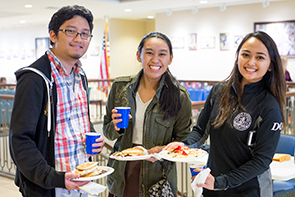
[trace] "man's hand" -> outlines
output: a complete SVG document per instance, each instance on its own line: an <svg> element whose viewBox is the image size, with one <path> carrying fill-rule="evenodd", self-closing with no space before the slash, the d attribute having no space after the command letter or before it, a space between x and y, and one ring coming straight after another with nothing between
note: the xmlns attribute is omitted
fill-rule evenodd
<svg viewBox="0 0 295 197"><path fill-rule="evenodd" d="M90 182L91 181L71 181L71 179L78 178L79 178L80 175L75 173L73 173L69 172L71 173L66 173L65 176L65 183L66 189L70 191L71 190L75 189L79 189L79 187L86 184Z"/></svg>
<svg viewBox="0 0 295 197"><path fill-rule="evenodd" d="M97 149L92 149L92 152L95 152L96 154L100 152L101 152L105 143L103 136L102 135L97 139L94 141L98 143L94 143L93 142L92 147L97 147ZM88 153L88 156L94 156L95 154L89 155Z"/></svg>

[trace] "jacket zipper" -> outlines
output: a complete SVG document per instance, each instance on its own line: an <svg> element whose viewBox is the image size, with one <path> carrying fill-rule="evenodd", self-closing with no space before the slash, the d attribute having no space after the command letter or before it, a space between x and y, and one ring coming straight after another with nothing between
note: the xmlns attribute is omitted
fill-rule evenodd
<svg viewBox="0 0 295 197"><path fill-rule="evenodd" d="M142 170L143 174L143 181L142 186L143 192L143 196L145 196L145 181L146 183L145 176L145 172L144 168L145 170L146 161L143 160ZM147 118L148 116L146 115L144 124L143 137L143 147L145 147L145 138L146 126Z"/></svg>

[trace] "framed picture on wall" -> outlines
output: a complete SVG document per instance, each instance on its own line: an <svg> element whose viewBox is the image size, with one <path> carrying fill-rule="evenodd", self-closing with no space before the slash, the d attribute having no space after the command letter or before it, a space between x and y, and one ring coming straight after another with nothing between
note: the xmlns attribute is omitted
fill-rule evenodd
<svg viewBox="0 0 295 197"><path fill-rule="evenodd" d="M172 37L171 40L172 45L173 49L183 49L184 47L184 37Z"/></svg>
<svg viewBox="0 0 295 197"><path fill-rule="evenodd" d="M188 35L188 41L189 51L192 51L197 50L197 35L196 33L192 33Z"/></svg>
<svg viewBox="0 0 295 197"><path fill-rule="evenodd" d="M229 33L220 33L220 49L221 51L225 51L229 50L229 42L230 44L229 39Z"/></svg>
<svg viewBox="0 0 295 197"><path fill-rule="evenodd" d="M245 36L246 35L235 35L234 38L234 47L237 48Z"/></svg>
<svg viewBox="0 0 295 197"><path fill-rule="evenodd" d="M201 48L204 49L214 49L215 47L215 38L214 36L211 36L207 37L203 37L200 39L201 43Z"/></svg>
<svg viewBox="0 0 295 197"><path fill-rule="evenodd" d="M36 38L35 41L35 51L36 59L37 59L43 55L44 55L44 54L49 47L50 45L50 41L49 37L45 37L47 38Z"/></svg>
<svg viewBox="0 0 295 197"><path fill-rule="evenodd" d="M258 22L254 23L254 32L259 31L263 31L270 35L272 37L276 44L278 48L279 53L284 56L291 57L295 57L295 20L291 20L293 21L287 21L267 22Z"/></svg>

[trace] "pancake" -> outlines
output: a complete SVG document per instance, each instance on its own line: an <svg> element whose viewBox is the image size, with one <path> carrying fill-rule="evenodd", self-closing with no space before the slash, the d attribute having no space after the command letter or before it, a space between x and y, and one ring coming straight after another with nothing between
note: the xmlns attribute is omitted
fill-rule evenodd
<svg viewBox="0 0 295 197"><path fill-rule="evenodd" d="M121 153L125 156L135 156L144 155L144 150L138 147L132 147L134 148L129 148L121 151Z"/></svg>
<svg viewBox="0 0 295 197"><path fill-rule="evenodd" d="M85 170L90 169L96 166L97 166L98 162L86 162L88 163L84 163L80 165L79 164L76 168L79 170L83 170L81 171Z"/></svg>
<svg viewBox="0 0 295 197"><path fill-rule="evenodd" d="M75 173L80 174L80 176L85 176L91 173L95 172L98 166L95 166L89 169L83 170L78 170L80 169L75 170Z"/></svg>
<svg viewBox="0 0 295 197"><path fill-rule="evenodd" d="M96 176L102 174L102 169L101 169L97 166L96 165L95 170L88 174L82 177L89 177Z"/></svg>

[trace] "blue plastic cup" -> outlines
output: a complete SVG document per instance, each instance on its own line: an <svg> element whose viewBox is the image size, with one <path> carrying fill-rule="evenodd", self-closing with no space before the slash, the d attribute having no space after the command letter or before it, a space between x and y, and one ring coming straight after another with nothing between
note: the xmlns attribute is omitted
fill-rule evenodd
<svg viewBox="0 0 295 197"><path fill-rule="evenodd" d="M122 119L122 121L117 123L117 127L119 128L123 128L124 129L128 127L129 118L130 108L131 107L115 107L115 108L117 111L117 113L121 114L121 117L118 117L118 119Z"/></svg>
<svg viewBox="0 0 295 197"><path fill-rule="evenodd" d="M99 138L101 135L97 133L89 132L91 133L87 133L85 134L86 142L86 153L91 155L96 154L98 153L96 152L91 151L94 149L96 149L99 147L92 147L92 144L96 143L98 143L94 141Z"/></svg>
<svg viewBox="0 0 295 197"><path fill-rule="evenodd" d="M204 165L196 164L192 164L191 166L190 164L190 169L192 177L197 175L198 173L199 175L199 172L195 172L194 169L205 169L206 166Z"/></svg>

